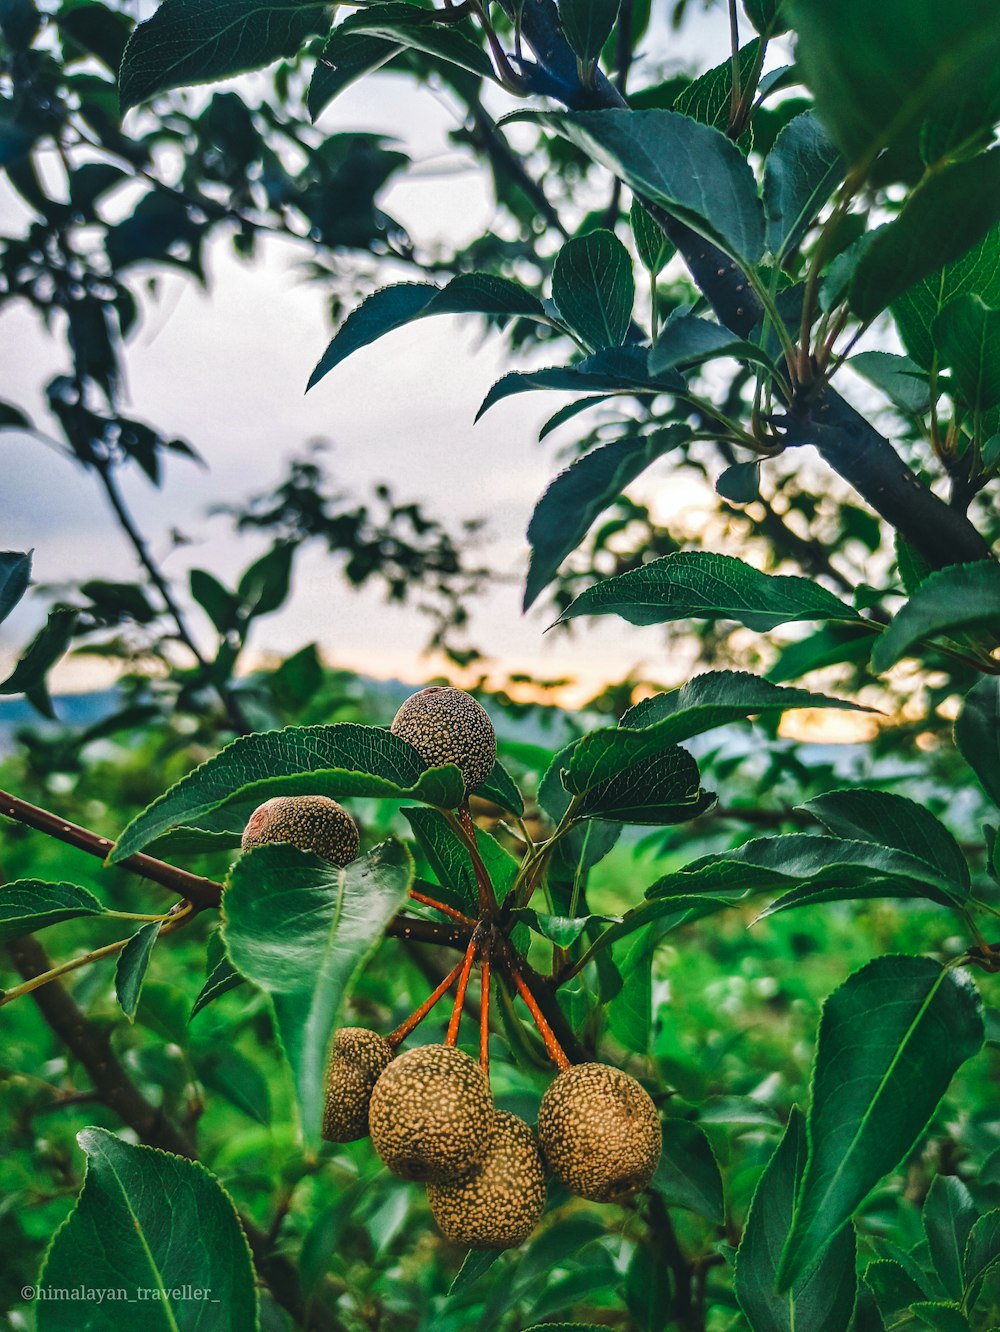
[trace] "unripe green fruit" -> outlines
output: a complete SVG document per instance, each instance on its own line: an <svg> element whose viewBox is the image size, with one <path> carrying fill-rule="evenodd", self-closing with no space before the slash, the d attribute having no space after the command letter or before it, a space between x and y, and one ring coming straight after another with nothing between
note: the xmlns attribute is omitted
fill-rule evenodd
<svg viewBox="0 0 1000 1332"><path fill-rule="evenodd" d="M340 867L345 866L357 857L361 845L358 830L349 813L334 800L319 794L283 797L274 797L258 807L250 817L240 841L243 852L265 844L283 842L318 855Z"/></svg>
<svg viewBox="0 0 1000 1332"><path fill-rule="evenodd" d="M369 1109L369 1125L373 1148L389 1169L403 1178L423 1182L444 1183L456 1180L483 1160L494 1132L497 1118L487 1078L476 1061L457 1049L439 1044L412 1049L394 1059L380 1076L373 1091Z"/></svg>
<svg viewBox="0 0 1000 1332"><path fill-rule="evenodd" d="M381 1035L369 1029L350 1027L336 1031L326 1079L326 1096L322 1128L322 1138L334 1142L348 1142L367 1137L369 1132L368 1121L369 1105L375 1082L394 1057L394 1050Z"/></svg>
<svg viewBox="0 0 1000 1332"><path fill-rule="evenodd" d="M477 701L464 691L450 687L429 687L410 697L399 709L390 727L393 733L413 746L428 767L455 764L461 771L467 793L479 786L491 772L496 759L496 736L489 716Z"/></svg>
<svg viewBox="0 0 1000 1332"><path fill-rule="evenodd" d="M427 1195L435 1221L446 1239L477 1249L511 1249L523 1243L533 1231L543 1211L545 1200L545 1169L532 1130L518 1116L498 1111L496 1127L484 1159L469 1174L450 1184L427 1185Z"/></svg>
<svg viewBox="0 0 1000 1332"><path fill-rule="evenodd" d="M598 1202L623 1201L647 1186L659 1162L662 1146L662 1128L654 1103L642 1086L633 1078L615 1067L587 1062L564 1070L548 1087L539 1107L538 1132L542 1155L555 1176L574 1194Z"/></svg>

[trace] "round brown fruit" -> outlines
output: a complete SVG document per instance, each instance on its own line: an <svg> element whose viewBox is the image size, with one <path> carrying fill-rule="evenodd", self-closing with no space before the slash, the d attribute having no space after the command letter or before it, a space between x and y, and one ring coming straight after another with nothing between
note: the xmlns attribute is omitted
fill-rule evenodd
<svg viewBox="0 0 1000 1332"><path fill-rule="evenodd" d="M451 1183L483 1160L496 1126L496 1114L487 1078L477 1062L459 1050L439 1044L414 1048L396 1057L379 1078L371 1095L369 1125L374 1150L390 1170L403 1178L428 1183Z"/></svg>
<svg viewBox="0 0 1000 1332"><path fill-rule="evenodd" d="M496 1127L485 1156L478 1166L452 1184L428 1184L427 1194L434 1219L445 1238L475 1249L511 1249L523 1243L533 1231L543 1211L545 1200L545 1171L533 1131L518 1116L498 1111Z"/></svg>
<svg viewBox="0 0 1000 1332"><path fill-rule="evenodd" d="M411 696L399 709L390 727L391 732L415 748L427 767L455 764L461 770L467 795L489 776L496 759L496 736L488 714L471 695L454 687L429 687Z"/></svg>
<svg viewBox="0 0 1000 1332"><path fill-rule="evenodd" d="M555 1176L574 1194L598 1202L623 1201L646 1187L659 1162L662 1145L662 1129L655 1105L646 1091L634 1078L616 1068L598 1063L584 1063L565 1070L548 1086L539 1108L538 1131L542 1155Z"/></svg>
<svg viewBox="0 0 1000 1332"><path fill-rule="evenodd" d="M357 857L360 845L358 829L348 812L334 800L321 795L302 795L296 796L274 797L258 807L251 816L242 835L241 846L243 852L265 844L283 842L316 854L340 867L345 866Z"/></svg>
<svg viewBox="0 0 1000 1332"><path fill-rule="evenodd" d="M348 1027L336 1032L327 1071L322 1137L330 1142L350 1142L369 1136L368 1117L370 1099L375 1083L395 1055L393 1049L381 1035L366 1028Z"/></svg>

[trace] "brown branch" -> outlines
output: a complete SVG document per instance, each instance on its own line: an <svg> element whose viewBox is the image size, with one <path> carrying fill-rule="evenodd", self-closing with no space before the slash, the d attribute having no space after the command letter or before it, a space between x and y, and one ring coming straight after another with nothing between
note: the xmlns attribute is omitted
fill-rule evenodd
<svg viewBox="0 0 1000 1332"><path fill-rule="evenodd" d="M5 791L0 791L0 814L26 825L104 860L114 844L111 840L26 802ZM120 863L120 867L157 883L191 902L199 908L217 907L221 899L222 885L138 852Z"/></svg>
<svg viewBox="0 0 1000 1332"><path fill-rule="evenodd" d="M190 1158L196 1155L195 1140L175 1126L160 1109L150 1104L132 1082L111 1046L109 1033L91 1022L62 983L56 978L45 986L31 992L33 1000L47 1024L85 1069L100 1100L111 1109L147 1144ZM45 950L35 938L30 936L7 943L7 950L18 972L26 981L50 969L52 964Z"/></svg>

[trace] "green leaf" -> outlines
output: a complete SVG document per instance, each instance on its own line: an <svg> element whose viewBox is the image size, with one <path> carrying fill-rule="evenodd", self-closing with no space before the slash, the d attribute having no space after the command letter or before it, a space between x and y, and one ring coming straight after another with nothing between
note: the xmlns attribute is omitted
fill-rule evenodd
<svg viewBox="0 0 1000 1332"><path fill-rule="evenodd" d="M317 120L324 109L341 91L366 73L373 72L386 64L404 49L401 43L350 31L350 18L334 30L314 69L308 92L308 110L313 121Z"/></svg>
<svg viewBox="0 0 1000 1332"><path fill-rule="evenodd" d="M717 130L679 113L659 110L636 111L611 109L565 113L518 113L518 119L528 119L563 136L598 163L614 173L639 196L657 204L738 261L755 264L762 256L764 236L763 214L753 173L738 148Z"/></svg>
<svg viewBox="0 0 1000 1332"><path fill-rule="evenodd" d="M949 302L967 292L980 296L991 309L1000 306L1000 225L994 227L980 243L952 263L928 276L905 292L893 306L893 313L907 352L924 369L930 369L935 356L933 329L936 319Z"/></svg>
<svg viewBox="0 0 1000 1332"><path fill-rule="evenodd" d="M744 720L750 716L809 707L855 708L854 704L807 691L776 686L747 672L723 671L700 674L679 689L648 698L626 712L617 728L605 728L588 733L576 741L560 769L563 785L573 795L583 794L594 786L619 775L629 767L666 750L680 742L724 724Z"/></svg>
<svg viewBox="0 0 1000 1332"><path fill-rule="evenodd" d="M953 382L964 405L976 411L983 411L1000 403L1000 312L988 308L978 296L967 293L949 302L935 321L933 328L933 338L943 364L953 369Z"/></svg>
<svg viewBox="0 0 1000 1332"><path fill-rule="evenodd" d="M916 1301L910 1305L910 1312L925 1326L933 1329L937 1332L970 1332L970 1325L966 1316L957 1304L944 1302Z"/></svg>
<svg viewBox="0 0 1000 1332"><path fill-rule="evenodd" d="M971 1303L975 1299L980 1285L985 1276L1000 1264L1000 1208L985 1214L975 1222L968 1237L963 1260L964 1293L969 1292Z"/></svg>
<svg viewBox="0 0 1000 1332"><path fill-rule="evenodd" d="M278 542L263 556L248 567L241 577L237 589L241 613L247 619L269 614L279 609L288 596L295 545L290 542Z"/></svg>
<svg viewBox="0 0 1000 1332"><path fill-rule="evenodd" d="M678 392L685 388L684 380L676 371L668 370L658 375L650 374L647 364L647 349L629 344L623 347L604 349L570 366L545 368L534 371L506 373L493 385L477 412L477 421L497 402L519 393L541 389L575 392L637 395Z"/></svg>
<svg viewBox="0 0 1000 1332"><path fill-rule="evenodd" d="M478 896L474 871L468 851L448 825L439 811L420 807L401 810L424 852L439 883L452 890L463 905L470 909L470 914L478 916ZM503 900L513 884L519 863L488 833L477 827L476 832L477 846L499 900Z"/></svg>
<svg viewBox="0 0 1000 1332"><path fill-rule="evenodd" d="M826 1245L848 1224L850 1217L873 1188L913 1150L959 1066L981 1048L984 1032L981 1002L971 980L925 957L890 956L878 958L855 973L826 1001L821 1018L808 1119L809 1154L794 1217L779 1267L779 1289L785 1289L812 1271Z"/></svg>
<svg viewBox="0 0 1000 1332"><path fill-rule="evenodd" d="M0 430L12 429L19 430L23 429L28 430L33 429L31 419L18 407L4 401L0 401Z"/></svg>
<svg viewBox="0 0 1000 1332"><path fill-rule="evenodd" d="M78 917L104 915L108 909L88 890L68 882L48 883L35 879L23 879L0 885L0 942L18 938L50 925Z"/></svg>
<svg viewBox="0 0 1000 1332"><path fill-rule="evenodd" d="M648 436L615 440L584 454L553 480L537 504L528 527L527 536L532 549L530 565L525 588L523 607L526 611L553 579L560 564L581 542L597 517L634 480L650 465L690 436L687 426L675 425Z"/></svg>
<svg viewBox="0 0 1000 1332"><path fill-rule="evenodd" d="M512 918L524 921L528 926L544 937L561 947L567 948L577 940L591 922L617 921L621 918L602 915L590 915L579 917L567 917L536 912L532 907L517 909L511 913Z"/></svg>
<svg viewBox="0 0 1000 1332"><path fill-rule="evenodd" d="M767 247L778 262L798 248L818 213L844 175L843 159L812 112L806 111L794 117L779 133L765 163L763 189Z"/></svg>
<svg viewBox="0 0 1000 1332"><path fill-rule="evenodd" d="M974 88L986 106L995 85L1000 43L992 0L969 0L958 8L949 8L931 0L884 0L875 8L866 0L842 0L834 6L823 0L789 0L786 8L798 35L795 62L814 96L819 117L851 163L872 161L879 149L907 134L912 140L921 121L931 116L943 116Z"/></svg>
<svg viewBox="0 0 1000 1332"><path fill-rule="evenodd" d="M115 974L116 995L120 1006L130 1022L134 1021L143 982L153 948L157 941L163 921L155 921L143 925L131 938L119 956Z"/></svg>
<svg viewBox="0 0 1000 1332"><path fill-rule="evenodd" d="M754 715L804 708L837 708L868 710L852 702L805 690L775 686L763 678L744 671L713 671L696 675L681 688L653 695L627 710L620 719L619 730L642 728L669 735L672 742L679 742L719 726Z"/></svg>
<svg viewBox="0 0 1000 1332"><path fill-rule="evenodd" d="M585 818L594 816L617 822L660 825L687 821L707 811L716 802L715 794L701 789L697 763L687 752L677 747L671 747L634 762L614 766L613 775L600 780L596 771L593 778L581 776L575 781L581 788L577 816Z"/></svg>
<svg viewBox="0 0 1000 1332"><path fill-rule="evenodd" d="M611 231L598 229L567 241L556 255L552 277L552 298L562 318L592 352L622 345L628 333L635 296L635 288L631 257L625 247Z"/></svg>
<svg viewBox="0 0 1000 1332"><path fill-rule="evenodd" d="M729 123L732 104L733 63L731 56L698 77L679 93L674 101L672 109L704 124L725 132ZM745 91L752 73L757 64L761 44L759 38L754 38L739 49L739 63L741 91ZM746 133L740 138L745 142L744 155L752 141Z"/></svg>
<svg viewBox="0 0 1000 1332"><path fill-rule="evenodd" d="M722 856L733 861L755 865L758 869L782 874L797 881L760 914L765 917L787 909L824 902L889 897L924 897L948 908L964 901L968 892L956 888L951 881L918 856L865 840L859 841L812 834L787 834L776 837L755 839Z"/></svg>
<svg viewBox="0 0 1000 1332"><path fill-rule="evenodd" d="M1000 677L986 676L977 682L966 695L954 729L956 745L976 775L990 799L1000 808Z"/></svg>
<svg viewBox="0 0 1000 1332"><path fill-rule="evenodd" d="M488 776L472 793L484 800L492 801L517 817L524 814L524 803L520 792L512 777L498 760Z"/></svg>
<svg viewBox="0 0 1000 1332"><path fill-rule="evenodd" d="M618 964L624 982L605 1010L611 1034L626 1049L645 1056L649 1054L649 1046L652 1033L652 959L660 937L654 924L642 929Z"/></svg>
<svg viewBox="0 0 1000 1332"><path fill-rule="evenodd" d="M348 36L365 36L379 39L434 56L482 78L495 79L493 68L483 49L454 26L442 25L435 11L413 4L398 2L366 5L361 11L350 16L341 27Z"/></svg>
<svg viewBox="0 0 1000 1332"><path fill-rule="evenodd" d="M971 889L969 868L961 849L950 831L921 804L895 794L859 788L851 788L832 792L807 800L802 806L837 837L866 841L895 848L907 854L915 856L936 870L964 896Z"/></svg>
<svg viewBox="0 0 1000 1332"><path fill-rule="evenodd" d="M794 1332L798 1328L814 1328L829 1332L847 1332L856 1298L855 1239L852 1227L844 1228L829 1246L812 1274L796 1283L781 1296L776 1293L777 1260L792 1221L797 1195L805 1168L807 1151L804 1115L794 1106L784 1133L758 1183L736 1257L734 1284L739 1303L754 1332Z"/></svg>
<svg viewBox="0 0 1000 1332"><path fill-rule="evenodd" d="M872 667L879 672L885 672L901 658L909 654L921 640L968 629L985 628L991 630L1000 628L1000 564L985 561L950 566L931 573L920 585L894 618L872 653Z"/></svg>
<svg viewBox="0 0 1000 1332"><path fill-rule="evenodd" d="M228 958L222 957L213 969L190 1011L189 1022L206 1006L225 993L243 984L245 979L232 965Z"/></svg>
<svg viewBox="0 0 1000 1332"><path fill-rule="evenodd" d="M29 585L33 552L0 551L0 623L6 618L23 596Z"/></svg>
<svg viewBox="0 0 1000 1332"><path fill-rule="evenodd" d="M677 1206L692 1211L721 1226L725 1219L725 1210L722 1179L714 1152L706 1135L696 1124L680 1119L667 1119L664 1123L662 1156L649 1186L663 1197L668 1206Z"/></svg>
<svg viewBox="0 0 1000 1332"><path fill-rule="evenodd" d="M386 729L349 723L326 726L292 727L240 737L199 767L190 772L131 821L109 854L109 863L118 863L170 828L192 822L209 811L236 802L262 801L275 794L324 794L333 798L366 795L419 800L442 807L453 808L462 800L464 791L460 773L454 765L425 770L417 751Z"/></svg>
<svg viewBox="0 0 1000 1332"><path fill-rule="evenodd" d="M854 272L848 294L851 307L864 321L869 321L922 279L938 271L942 264L957 260L988 234L1000 216L1000 149L954 164L930 176L911 194L896 219L876 229Z"/></svg>
<svg viewBox="0 0 1000 1332"><path fill-rule="evenodd" d="M364 300L344 321L310 376L307 389L311 388L331 370L360 348L367 346L381 337L416 320L436 314L482 314L497 318L510 317L530 317L548 322L540 301L515 283L489 274L459 274L442 288L430 283L402 283L380 289Z"/></svg>
<svg viewBox="0 0 1000 1332"><path fill-rule="evenodd" d="M74 609L59 607L49 612L46 623L30 642L9 676L0 685L0 694L26 693L34 696L32 700L46 716L55 717L45 683L45 677L49 669L61 659L71 643L80 613Z"/></svg>
<svg viewBox="0 0 1000 1332"><path fill-rule="evenodd" d="M729 897L716 897L709 895L683 895L658 897L626 912L620 922L611 925L601 933L587 951L588 960L602 953L621 939L650 925L655 924L657 942L675 929L728 909L747 895L750 890L746 885L747 875L745 870L739 875L730 875L731 879L739 878L738 885L728 885Z"/></svg>
<svg viewBox="0 0 1000 1332"><path fill-rule="evenodd" d="M221 1095L256 1122L267 1126L271 1121L270 1093L267 1082L257 1066L237 1049L223 1044L207 1049L196 1050L192 1056L192 1062L199 1080L204 1086Z"/></svg>
<svg viewBox="0 0 1000 1332"><path fill-rule="evenodd" d="M273 1001L279 1036L292 1070L304 1142L309 1149L319 1145L328 1048L340 1007L356 978L377 948L386 927L405 901L413 876L412 860L403 844L391 839L342 869L285 844L262 846L235 862L223 899L223 931L229 956L240 973L266 991Z"/></svg>
<svg viewBox="0 0 1000 1332"><path fill-rule="evenodd" d="M870 622L861 621L852 623L836 622L823 626L812 633L781 648L775 663L767 673L767 678L777 683L795 679L828 665L844 662L866 663L881 629Z"/></svg>
<svg viewBox="0 0 1000 1332"><path fill-rule="evenodd" d="M191 569L189 576L190 590L193 598L203 609L209 617L213 625L223 635L236 625L239 607L239 600L210 573L200 569Z"/></svg>
<svg viewBox="0 0 1000 1332"><path fill-rule="evenodd" d="M926 1292L901 1262L885 1259L868 1264L864 1273L865 1282L873 1292L879 1312L888 1326L894 1328L901 1322L905 1323L912 1303L925 1299Z"/></svg>
<svg viewBox="0 0 1000 1332"><path fill-rule="evenodd" d="M610 394L596 394L591 396L579 399L564 406L550 416L540 429L538 438L540 442L560 426L584 411L609 400Z"/></svg>
<svg viewBox="0 0 1000 1332"><path fill-rule="evenodd" d="M884 392L901 412L908 415L924 415L930 408L930 389L926 375L910 357L874 350L859 353L849 358L848 364L871 383Z"/></svg>
<svg viewBox="0 0 1000 1332"><path fill-rule="evenodd" d="M584 62L592 62L598 58L605 43L612 31L618 14L620 0L560 0L559 19L563 32L570 46L579 59Z"/></svg>
<svg viewBox="0 0 1000 1332"><path fill-rule="evenodd" d="M316 0L260 0L250 7L242 0L163 0L152 17L136 26L125 48L119 78L120 99L123 111L165 90L224 79L268 65L279 58L294 56L308 38L329 28L329 6Z"/></svg>
<svg viewBox="0 0 1000 1332"><path fill-rule="evenodd" d="M713 321L689 314L673 314L666 322L656 343L649 351L648 366L651 374L661 374L676 367L686 369L722 357L730 357L758 366L771 376L776 374L773 362L763 349L754 343L734 337L728 329Z"/></svg>
<svg viewBox="0 0 1000 1332"><path fill-rule="evenodd" d="M717 493L732 503L741 505L750 503L760 497L759 487L760 473L759 465L756 461L732 465L725 469L716 480L715 487Z"/></svg>
<svg viewBox="0 0 1000 1332"><path fill-rule="evenodd" d="M584 591L561 615L560 623L582 615L616 614L636 625L649 625L689 618L732 619L762 633L780 624L804 620L859 620L858 612L813 581L802 577L767 575L736 558L705 551L690 551L669 555L602 582Z"/></svg>
<svg viewBox="0 0 1000 1332"><path fill-rule="evenodd" d="M481 1278L494 1264L500 1258L500 1252L492 1250L469 1250L454 1280L449 1288L448 1295L452 1296L465 1290Z"/></svg>
<svg viewBox="0 0 1000 1332"><path fill-rule="evenodd" d="M937 1175L933 1181L925 1199L922 1211L922 1220L935 1269L948 1296L954 1300L961 1300L963 1293L963 1260L969 1235L979 1215L967 1186L957 1176Z"/></svg>
<svg viewBox="0 0 1000 1332"><path fill-rule="evenodd" d="M231 1198L203 1165L156 1149L126 1143L104 1129L89 1127L76 1136L88 1159L86 1179L74 1210L55 1233L37 1283L47 1289L85 1288L127 1292L112 1306L92 1305L84 1312L78 1300L40 1299L34 1308L38 1332L79 1332L82 1327L115 1328L115 1332L168 1332L197 1326L209 1332L238 1327L253 1332L258 1328L257 1294L249 1250ZM211 1295L193 1305L190 1292L196 1288Z"/></svg>
<svg viewBox="0 0 1000 1332"><path fill-rule="evenodd" d="M640 262L646 271L654 277L660 273L674 253L675 248L662 229L637 199L633 199L630 210L630 224Z"/></svg>

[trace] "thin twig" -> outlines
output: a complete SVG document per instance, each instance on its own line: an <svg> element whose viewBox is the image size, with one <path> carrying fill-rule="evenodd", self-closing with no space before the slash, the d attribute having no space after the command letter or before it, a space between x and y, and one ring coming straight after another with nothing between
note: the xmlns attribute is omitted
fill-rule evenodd
<svg viewBox="0 0 1000 1332"><path fill-rule="evenodd" d="M490 998L490 961L488 956L484 955L481 961L481 1001L480 1024L480 1065L489 1078L489 1020Z"/></svg>
<svg viewBox="0 0 1000 1332"><path fill-rule="evenodd" d="M572 1064L556 1038L549 1024L524 980L516 963L509 967L510 974L542 1037L547 1052L551 1060L561 1072L569 1068Z"/></svg>
<svg viewBox="0 0 1000 1332"><path fill-rule="evenodd" d="M445 1045L452 1047L456 1045L458 1032L469 978L478 948L478 940L474 937L469 943L461 968L455 1002L446 1036Z"/></svg>

